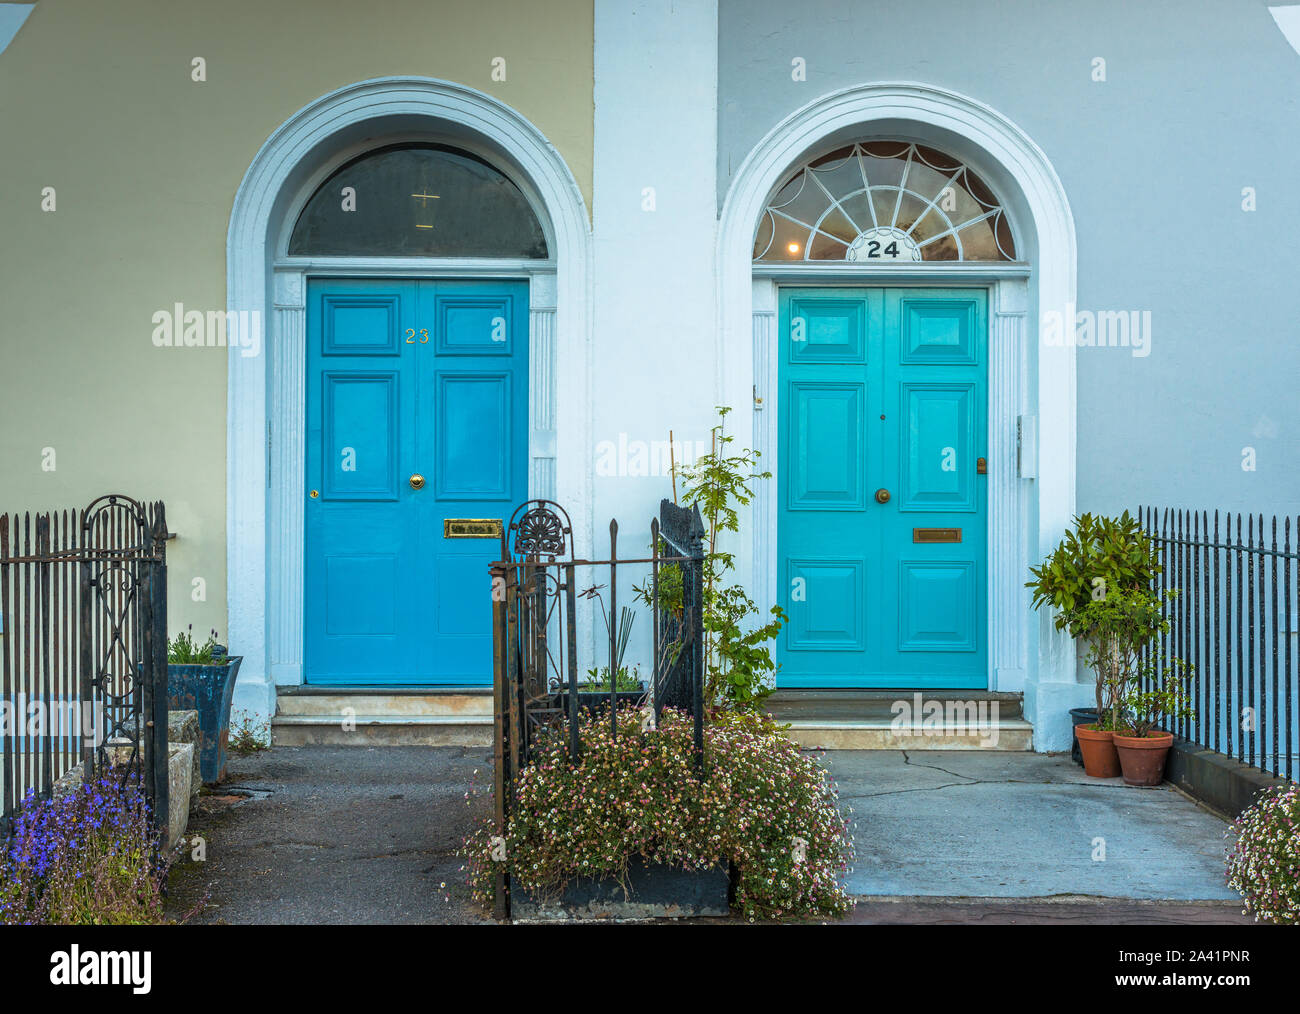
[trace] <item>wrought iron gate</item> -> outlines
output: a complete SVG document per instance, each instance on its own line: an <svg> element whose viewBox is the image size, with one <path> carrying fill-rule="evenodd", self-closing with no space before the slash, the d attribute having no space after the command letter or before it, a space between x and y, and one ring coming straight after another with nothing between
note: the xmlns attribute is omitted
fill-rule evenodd
<svg viewBox="0 0 1300 1014"><path fill-rule="evenodd" d="M502 536L500 561L492 565L494 613L494 787L497 833L504 836L515 777L529 761L533 747L544 730L566 730L570 763L580 755L579 727L581 710L608 709L611 728L616 736L619 706L653 706L656 722L668 706L693 715L696 765L703 765L704 669L703 604L704 528L698 509L661 501L659 518L650 521L650 557L618 558L618 523L609 522L610 555L604 560L575 560L572 527L566 510L550 500L531 500L517 508ZM626 578L629 568L648 577L641 591L649 599L652 633L647 684L643 691L619 691L631 616L618 608L620 573ZM608 637L594 636L596 659L608 651L608 692L582 693L578 675L578 598L592 600L604 617ZM504 873L497 878L497 917L508 915L508 887Z"/></svg>
<svg viewBox="0 0 1300 1014"><path fill-rule="evenodd" d="M84 761L89 776L110 769L139 780L157 828L167 823L167 712L166 520L163 503L145 504L115 493L97 498L86 509L22 515L0 514L0 698L11 716L24 717L0 730L0 832L29 792L46 797L66 770ZM39 714L39 725L26 719Z"/></svg>

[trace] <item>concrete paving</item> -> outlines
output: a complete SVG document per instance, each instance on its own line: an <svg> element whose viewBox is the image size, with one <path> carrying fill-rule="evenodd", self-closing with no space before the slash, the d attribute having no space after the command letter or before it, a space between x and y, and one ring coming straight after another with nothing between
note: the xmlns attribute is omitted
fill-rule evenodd
<svg viewBox="0 0 1300 1014"><path fill-rule="evenodd" d="M822 755L837 781L845 807L852 810L857 857L847 885L855 896L1038 898L1068 895L1130 899L1223 900L1239 898L1224 882L1225 823L1169 787L1142 789L1125 786L1121 779L1091 780L1065 755L968 751L907 753L899 751L831 751Z"/></svg>

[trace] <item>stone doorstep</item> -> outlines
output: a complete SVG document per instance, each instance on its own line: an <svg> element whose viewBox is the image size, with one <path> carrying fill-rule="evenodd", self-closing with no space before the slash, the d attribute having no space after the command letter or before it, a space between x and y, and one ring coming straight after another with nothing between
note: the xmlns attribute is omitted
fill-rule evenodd
<svg viewBox="0 0 1300 1014"><path fill-rule="evenodd" d="M452 719L461 718L486 717L490 722L493 712L493 697L490 691L477 693L463 691L400 693L387 693L368 688L363 690L343 691L333 690L329 693L291 694L280 693L277 697L276 718L320 716L335 721L340 721L345 709L358 716L422 718L432 716L444 716Z"/></svg>
<svg viewBox="0 0 1300 1014"><path fill-rule="evenodd" d="M932 750L994 750L1019 752L1032 750L1032 726L1024 720L1001 721L989 731L956 732L937 732L918 727L905 727L899 731L887 723L871 722L797 721L791 722L786 734L798 744L808 749L847 750L923 751Z"/></svg>
<svg viewBox="0 0 1300 1014"><path fill-rule="evenodd" d="M453 718L442 716L415 717L403 716L356 716L353 728L345 729L339 717L307 716L277 716L272 723L272 746L452 746L491 747L494 721L490 715Z"/></svg>
<svg viewBox="0 0 1300 1014"><path fill-rule="evenodd" d="M805 749L870 750L977 750L1028 751L1033 749L1033 726L1023 718L1021 694L968 690L922 691L904 689L884 690L809 690L781 690L766 699L765 706L773 718L788 727L787 734ZM922 715L911 715L901 725L895 705L901 700L913 709L918 694L924 704L975 703L978 716L990 719L988 726L967 729L962 726L948 727ZM991 719L995 706L997 719Z"/></svg>
<svg viewBox="0 0 1300 1014"><path fill-rule="evenodd" d="M491 746L493 724L493 696L490 688L464 687L400 687L396 688L303 686L280 688L277 695L277 710L271 724L273 746Z"/></svg>

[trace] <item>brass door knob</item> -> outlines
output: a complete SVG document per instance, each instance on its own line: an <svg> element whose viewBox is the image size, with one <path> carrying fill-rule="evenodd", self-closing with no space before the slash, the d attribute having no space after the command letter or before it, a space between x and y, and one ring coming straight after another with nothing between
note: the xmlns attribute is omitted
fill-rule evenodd
<svg viewBox="0 0 1300 1014"><path fill-rule="evenodd" d="M884 504L889 502L891 496L888 490L880 487L875 493L874 497L877 503Z"/></svg>
<svg viewBox="0 0 1300 1014"><path fill-rule="evenodd" d="M418 473L416 473L411 475L409 481L410 487L414 490L418 490L424 487L426 481L423 475Z"/></svg>

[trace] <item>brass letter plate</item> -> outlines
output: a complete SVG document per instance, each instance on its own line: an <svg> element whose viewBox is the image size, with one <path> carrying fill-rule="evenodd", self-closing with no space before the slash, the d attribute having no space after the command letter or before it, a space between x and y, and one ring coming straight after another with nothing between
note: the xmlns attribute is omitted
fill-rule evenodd
<svg viewBox="0 0 1300 1014"><path fill-rule="evenodd" d="M962 543L962 528L913 528L913 543Z"/></svg>
<svg viewBox="0 0 1300 1014"><path fill-rule="evenodd" d="M503 523L501 519L484 519L456 518L444 520L444 538L500 538L503 533Z"/></svg>

